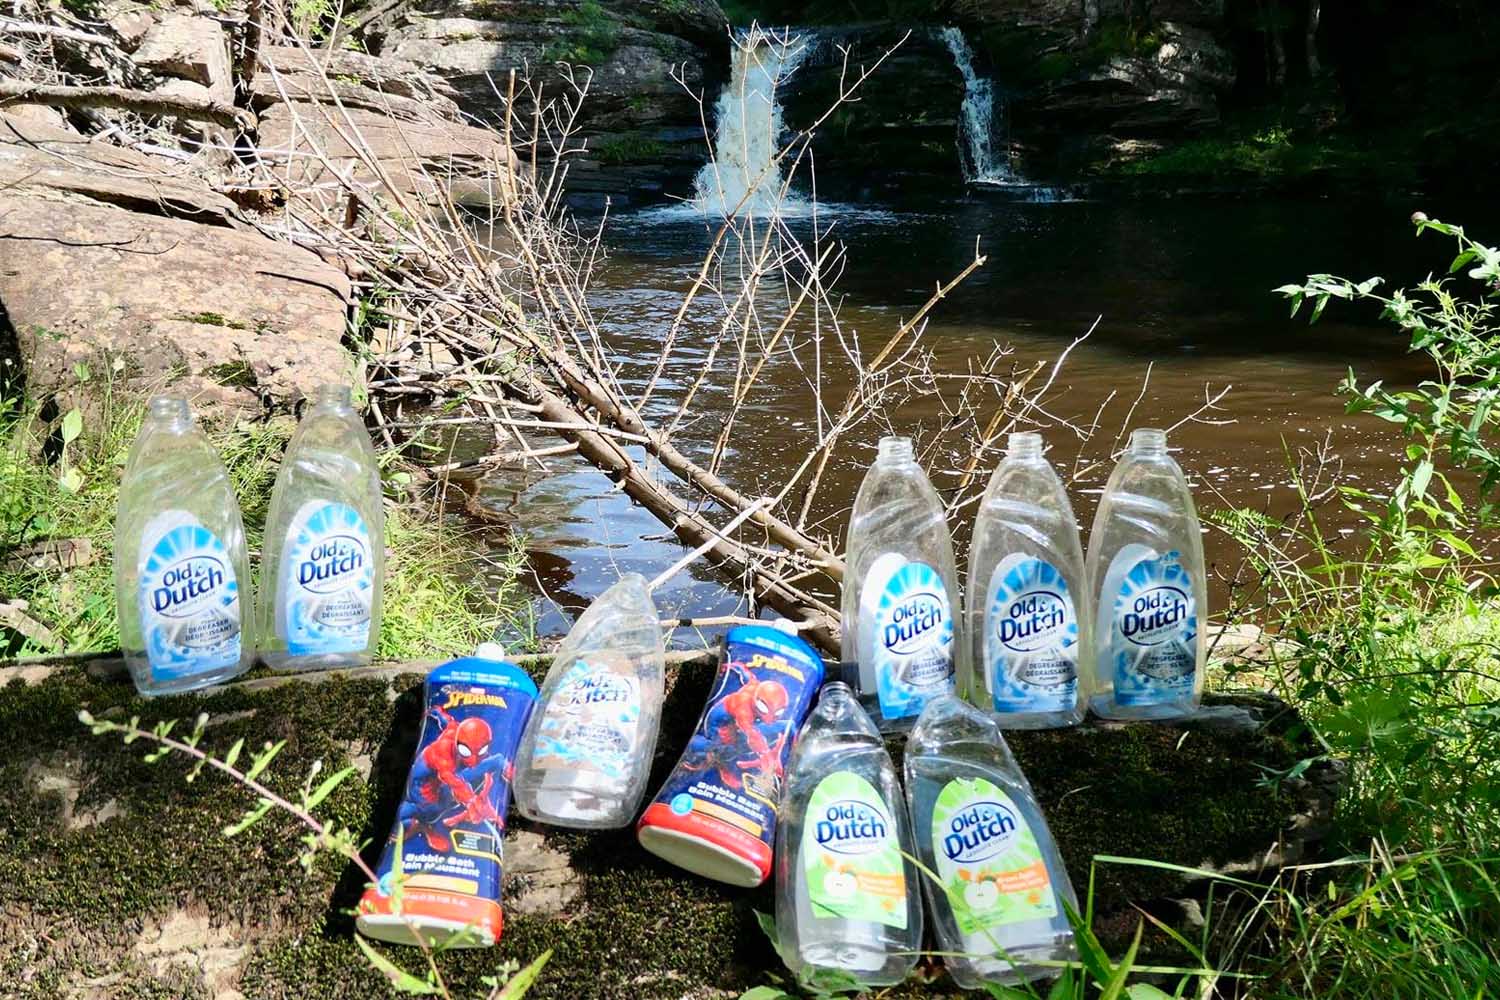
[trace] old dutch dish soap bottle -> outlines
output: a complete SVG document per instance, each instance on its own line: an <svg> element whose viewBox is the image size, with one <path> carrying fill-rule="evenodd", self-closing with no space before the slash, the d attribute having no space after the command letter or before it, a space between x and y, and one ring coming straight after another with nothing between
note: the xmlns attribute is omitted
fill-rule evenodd
<svg viewBox="0 0 1500 1000"><path fill-rule="evenodd" d="M372 442L352 403L349 386L320 386L289 444L276 481L267 520L258 606L263 661L275 669L329 668L369 663L378 642L384 562L383 513L379 473Z"/></svg>
<svg viewBox="0 0 1500 1000"><path fill-rule="evenodd" d="M1086 649L1089 620L1083 555L1076 521L1062 483L1042 452L1042 438L1034 433L1011 434L1007 454L991 478L979 509L971 549L966 611L975 677L967 692L974 703L994 713L1002 728L1040 728L1077 724L1086 707L1079 672L1081 650Z"/></svg>
<svg viewBox="0 0 1500 1000"><path fill-rule="evenodd" d="M788 768L776 854L776 922L778 951L797 979L812 990L895 984L903 980L917 961L922 939L922 914L910 833L894 768L879 733L847 685L837 681L824 686L818 704L799 733Z"/></svg>
<svg viewBox="0 0 1500 1000"><path fill-rule="evenodd" d="M1164 431L1138 428L1108 482L1092 526L1086 569L1097 614L1093 636L1096 676L1090 703L1098 714L1112 718L1169 718L1187 715L1197 708L1202 691L1207 601L1201 530L1188 484L1178 464L1168 455Z"/></svg>
<svg viewBox="0 0 1500 1000"><path fill-rule="evenodd" d="M842 659L858 663L859 699L883 732L908 729L929 699L953 691L955 668L968 655L956 632L960 604L953 550L943 504L915 459L910 438L888 436L880 440L878 455L859 488L851 514L842 600Z"/></svg>
<svg viewBox="0 0 1500 1000"><path fill-rule="evenodd" d="M1006 984L1059 973L1055 963L1076 958L1076 944L1064 904L1077 912L1077 903L1068 875L1034 796L993 719L955 696L931 701L911 733L905 756L906 789L919 856L929 873L923 880L943 961L961 987L975 990L985 982Z"/></svg>
<svg viewBox="0 0 1500 1000"><path fill-rule="evenodd" d="M154 695L193 689L232 678L249 667L254 653L247 637L249 565L240 511L226 472L217 454L196 425L186 399L158 396L150 401L143 426L130 452L122 478L115 530L114 573L121 647L134 682L141 694Z"/></svg>
<svg viewBox="0 0 1500 1000"><path fill-rule="evenodd" d="M631 824L641 803L654 753L664 694L665 652L657 612L644 576L629 573L592 602L563 640L542 687L539 705L526 730L519 753L515 789L518 807L527 818L555 825L578 828L614 828Z"/></svg>

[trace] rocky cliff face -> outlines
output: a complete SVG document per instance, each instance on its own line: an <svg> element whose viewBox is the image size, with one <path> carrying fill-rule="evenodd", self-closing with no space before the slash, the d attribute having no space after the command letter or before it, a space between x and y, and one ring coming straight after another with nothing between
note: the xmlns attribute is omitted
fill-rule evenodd
<svg viewBox="0 0 1500 1000"><path fill-rule="evenodd" d="M841 89L851 87L863 69L885 60L831 115L817 133L812 152L818 169L819 189L836 198L857 198L897 189L920 177L925 185L961 185L963 177L959 154L959 114L964 95L964 82L951 54L931 28L901 25L874 25L810 30L805 37L810 51L781 90L785 124L791 129L808 128L835 106Z"/></svg>
<svg viewBox="0 0 1500 1000"><path fill-rule="evenodd" d="M1207 130L1219 122L1221 97L1235 84L1234 59L1221 41L1226 30L1226 0L1098 0L1087 4L1071 0L960 0L956 10L981 42L979 48L988 55L999 92L1007 94L1008 141L1024 172L1041 177L1084 173L1094 165L1158 148L1161 142Z"/></svg>
<svg viewBox="0 0 1500 1000"><path fill-rule="evenodd" d="M516 162L498 134L461 122L455 91L411 63L336 49L317 51L280 37L265 41L251 65L238 57L243 28L227 30L215 8L117 0L83 43L66 34L37 36L56 45L56 52L0 51L0 77L15 68L61 73L66 81L123 85L151 111L143 118L123 119L107 104L66 109L9 99L0 113L0 340L0 392L13 378L39 399L83 402L104 372L121 389L182 392L217 418L289 409L324 381L357 379L360 371L345 344L354 296L349 266L325 234L365 227L372 202L399 195L407 206L488 203Z"/></svg>
<svg viewBox="0 0 1500 1000"><path fill-rule="evenodd" d="M421 0L388 16L368 37L379 52L411 61L450 82L464 111L486 122L500 122L509 72L543 85L550 98L566 99L587 81L588 97L578 112L579 137L589 148L570 162L568 188L575 201L602 203L605 196L618 205L659 198L665 191L680 192L706 157L704 125L726 74L729 49L728 21L714 0L426 0Z"/></svg>

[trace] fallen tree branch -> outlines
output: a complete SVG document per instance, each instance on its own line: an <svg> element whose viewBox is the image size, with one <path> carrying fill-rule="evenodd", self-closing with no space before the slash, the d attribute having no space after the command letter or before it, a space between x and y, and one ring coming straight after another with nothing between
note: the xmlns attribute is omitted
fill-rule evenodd
<svg viewBox="0 0 1500 1000"><path fill-rule="evenodd" d="M116 87L85 87L35 84L18 81L0 80L0 106L9 103L24 103L75 109L107 108L147 115L171 115L228 126L253 129L257 119L251 112L217 101Z"/></svg>
<svg viewBox="0 0 1500 1000"><path fill-rule="evenodd" d="M695 547L717 537L715 527L629 457L617 441L592 431L573 429L560 432L569 441L578 443L578 454L619 484L625 493L674 531L684 543ZM838 650L840 630L838 610L791 584L765 567L762 560L738 542L720 538L704 555L708 561L746 578L752 592L766 605L800 624L802 635L833 653ZM525 402L540 404L542 413L548 418L563 423L576 414L573 403L534 380L525 390L513 385L512 391L526 391Z"/></svg>

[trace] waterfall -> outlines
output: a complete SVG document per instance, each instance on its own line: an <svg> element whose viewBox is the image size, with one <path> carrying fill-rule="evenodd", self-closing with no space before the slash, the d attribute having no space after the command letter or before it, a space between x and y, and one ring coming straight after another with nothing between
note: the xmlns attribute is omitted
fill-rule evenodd
<svg viewBox="0 0 1500 1000"><path fill-rule="evenodd" d="M952 54L964 81L965 90L961 108L962 163L965 180L971 183L988 184L1012 184L1018 182L1007 162L996 163L994 155L992 137L995 100L993 82L976 74L972 49L958 27L943 27L938 33Z"/></svg>
<svg viewBox="0 0 1500 1000"><path fill-rule="evenodd" d="M805 57L808 47L801 36L789 34L776 35L754 26L736 34L730 80L716 104L717 120L713 159L703 166L696 177L694 207L703 212L727 216L740 204L739 214L767 216L801 204L789 193L784 200L780 194L784 179L778 165L774 164L782 128L782 109L777 100L777 89Z"/></svg>

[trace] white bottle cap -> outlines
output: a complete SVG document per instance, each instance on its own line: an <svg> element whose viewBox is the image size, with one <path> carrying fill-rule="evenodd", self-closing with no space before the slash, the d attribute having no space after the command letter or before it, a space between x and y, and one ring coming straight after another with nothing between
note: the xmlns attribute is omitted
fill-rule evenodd
<svg viewBox="0 0 1500 1000"><path fill-rule="evenodd" d="M492 641L479 644L473 655L477 658L497 662L503 662L506 658L506 651L502 644Z"/></svg>

